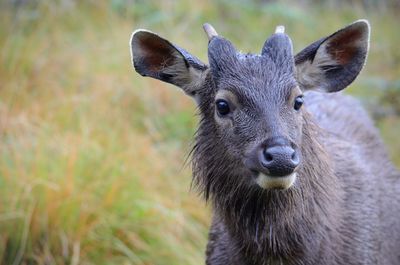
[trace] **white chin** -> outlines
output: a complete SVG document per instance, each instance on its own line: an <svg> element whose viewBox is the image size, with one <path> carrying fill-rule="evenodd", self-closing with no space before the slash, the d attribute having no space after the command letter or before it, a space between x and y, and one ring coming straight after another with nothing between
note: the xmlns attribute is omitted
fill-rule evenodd
<svg viewBox="0 0 400 265"><path fill-rule="evenodd" d="M275 177L263 174L264 173L259 173L256 179L256 182L261 188L266 189L287 189L291 187L294 183L296 179L296 173L293 173L289 175L280 177Z"/></svg>

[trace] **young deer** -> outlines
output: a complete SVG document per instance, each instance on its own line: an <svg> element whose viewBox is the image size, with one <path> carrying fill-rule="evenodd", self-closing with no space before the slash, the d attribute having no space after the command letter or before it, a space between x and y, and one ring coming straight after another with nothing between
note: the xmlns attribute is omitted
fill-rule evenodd
<svg viewBox="0 0 400 265"><path fill-rule="evenodd" d="M206 254L206 265L273 264L385 264L389 265L400 264L400 175L391 163L378 133L369 117L356 100L339 92L352 83L363 67L368 52L370 27L367 21L359 20L325 38L318 40L294 56L291 40L282 26L266 41L260 54L241 54L227 39L220 37L210 25L204 24L209 39L208 50L209 66L179 47L151 32L143 30L134 31L131 39L132 59L137 72L178 86L196 101L201 117L193 152L193 181L206 199L212 201L213 217Z"/></svg>

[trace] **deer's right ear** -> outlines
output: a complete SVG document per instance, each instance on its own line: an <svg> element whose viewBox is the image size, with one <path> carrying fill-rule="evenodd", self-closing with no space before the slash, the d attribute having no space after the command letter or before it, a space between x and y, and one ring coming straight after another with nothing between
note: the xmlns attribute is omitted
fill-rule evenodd
<svg viewBox="0 0 400 265"><path fill-rule="evenodd" d="M195 98L205 78L205 71L208 67L198 59L190 54L185 50L173 44L156 34L146 30L138 30L133 32L130 43L132 60L133 65L136 71L143 76L148 76L177 86L183 89L185 93Z"/></svg>

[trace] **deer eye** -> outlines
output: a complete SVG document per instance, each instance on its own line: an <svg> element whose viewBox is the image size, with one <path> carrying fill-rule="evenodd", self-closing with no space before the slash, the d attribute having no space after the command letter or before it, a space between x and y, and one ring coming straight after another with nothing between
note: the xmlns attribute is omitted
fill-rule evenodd
<svg viewBox="0 0 400 265"><path fill-rule="evenodd" d="M301 96L296 97L294 103L294 109L297 111L301 108L304 102L303 95L299 95Z"/></svg>
<svg viewBox="0 0 400 265"><path fill-rule="evenodd" d="M230 112L230 108L228 102L226 100L220 99L216 101L216 107L219 115L223 116L228 114Z"/></svg>

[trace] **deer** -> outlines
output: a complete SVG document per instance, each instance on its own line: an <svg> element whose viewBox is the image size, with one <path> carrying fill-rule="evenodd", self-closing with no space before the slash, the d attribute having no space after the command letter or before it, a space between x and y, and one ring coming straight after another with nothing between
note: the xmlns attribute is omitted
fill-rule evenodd
<svg viewBox="0 0 400 265"><path fill-rule="evenodd" d="M137 73L180 87L184 93L194 99L199 113L199 124L194 141L191 160L194 186L203 198L212 205L212 217L205 254L206 265L251 265L288 264L311 265L400 264L400 174L391 162L378 130L359 100L341 92L356 79L365 64L369 48L370 24L362 18L314 42L295 55L291 39L285 32L284 26L278 26L264 44L260 53L242 53L227 39L219 35L208 22L203 27L208 38L208 65L184 49L150 31L141 29L133 32L130 42L132 64Z"/></svg>

